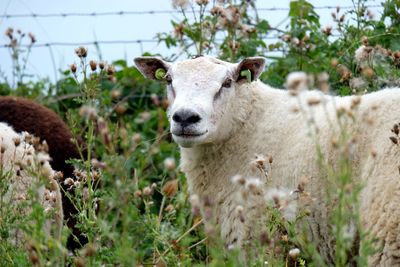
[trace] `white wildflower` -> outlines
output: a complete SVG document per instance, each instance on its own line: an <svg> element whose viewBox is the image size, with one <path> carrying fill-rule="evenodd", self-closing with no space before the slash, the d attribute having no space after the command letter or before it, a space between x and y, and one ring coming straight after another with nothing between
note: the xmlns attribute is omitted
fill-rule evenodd
<svg viewBox="0 0 400 267"><path fill-rule="evenodd" d="M364 45L361 45L355 52L355 60L360 67L362 67L368 64L368 60L370 57L370 56L372 49L371 47L368 47Z"/></svg>
<svg viewBox="0 0 400 267"><path fill-rule="evenodd" d="M171 157L169 157L165 159L163 163L164 164L164 168L169 171L171 171L175 170L176 166L175 159Z"/></svg>
<svg viewBox="0 0 400 267"><path fill-rule="evenodd" d="M172 3L173 8L178 9L185 9L189 7L190 3L190 1L188 0L173 0Z"/></svg>
<svg viewBox="0 0 400 267"><path fill-rule="evenodd" d="M367 86L367 82L363 79L359 77L355 77L357 78L352 78L349 82L350 88L355 89L359 89Z"/></svg>
<svg viewBox="0 0 400 267"><path fill-rule="evenodd" d="M295 199L295 195L291 193L292 191L288 189L275 188L271 188L265 193L264 197L267 202L273 202L284 218L289 221L293 221L296 217L297 213L297 200Z"/></svg>
<svg viewBox="0 0 400 267"><path fill-rule="evenodd" d="M288 254L290 258L294 259L293 260L297 259L297 258L300 254L300 250L297 248L293 248L295 249L291 249Z"/></svg>
<svg viewBox="0 0 400 267"><path fill-rule="evenodd" d="M259 178L251 177L247 179L246 178L246 182L245 186L248 191L255 195L258 195L262 193L263 189L263 185L262 181Z"/></svg>

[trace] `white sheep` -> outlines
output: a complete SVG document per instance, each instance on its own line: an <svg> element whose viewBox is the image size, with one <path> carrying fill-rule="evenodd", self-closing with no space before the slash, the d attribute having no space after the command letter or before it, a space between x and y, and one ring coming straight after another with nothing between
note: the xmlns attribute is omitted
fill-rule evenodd
<svg viewBox="0 0 400 267"><path fill-rule="evenodd" d="M51 167L49 163L50 158L47 153L35 151L34 146L31 144L38 141L33 136L25 132L20 134L15 132L11 127L4 123L0 122L0 175L2 191L1 200L2 209L12 209L16 216L28 216L31 211L31 207L25 207L24 202L29 203L30 197L36 198L43 207L45 212L49 215L45 223L45 229L46 234L60 241L63 222L63 215L60 189L55 177L56 174ZM16 244L19 244L24 241L24 236L17 222L10 241ZM36 190L36 196L29 195L30 190Z"/></svg>
<svg viewBox="0 0 400 267"><path fill-rule="evenodd" d="M333 237L329 234L327 218L333 203L326 203L326 176L318 167L315 140L310 137L310 122L306 123L303 112L292 112L302 106L306 108L318 133L318 143L326 161L334 165L338 160L337 152L333 147L332 142L338 133L337 110L349 111L352 105L358 104L357 111L363 119L351 124L347 131L355 136L357 141L352 150L354 174L356 181L365 185L360 200L360 211L362 223L378 241L381 251L369 259L371 266L389 266L400 265L400 179L399 171L400 149L389 139L391 126L400 121L400 89L387 89L360 97L335 97L309 91L301 92L295 97L287 91L272 88L257 80L264 67L264 58L247 58L236 65L209 57L202 56L172 64L153 57L135 58L136 67L148 78L157 80L161 77L168 82L167 90L170 106L168 111L173 139L181 146L181 168L186 175L190 192L202 198L212 198L218 223L221 227L221 233L227 244L241 244L255 233L252 229L260 220L259 208L263 206L263 199L251 197L242 205L255 208L249 210L242 221L236 214L243 209L237 209L237 194L240 190L240 182L232 183L231 178L238 174L244 177L260 177L260 171L247 163L255 160L255 154L273 155L272 175L261 176L270 188L296 188L303 176L309 176L307 190L315 200L311 203L310 230L310 236L326 259L333 259ZM372 125L366 123L372 115L375 119ZM242 184L250 183L243 179ZM250 70L250 76L245 73Z"/></svg>

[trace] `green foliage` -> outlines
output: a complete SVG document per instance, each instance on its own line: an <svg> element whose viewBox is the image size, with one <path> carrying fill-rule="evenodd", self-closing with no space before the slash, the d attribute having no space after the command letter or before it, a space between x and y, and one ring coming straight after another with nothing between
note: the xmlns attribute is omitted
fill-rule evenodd
<svg viewBox="0 0 400 267"><path fill-rule="evenodd" d="M79 211L77 216L79 228L87 235L90 243L72 257L66 255L65 243L69 232L65 226L62 244L57 246L44 240L40 228L32 228L31 222L43 223L43 212L38 204L32 199L33 212L28 218L20 218L4 205L0 206L2 213L0 224L0 266L30 266L29 248L16 246L8 241L10 227L17 222L28 237L40 248L38 257L40 265L63 266L64 263L89 266L109 265L124 266L140 265L175 266L179 263L183 266L243 266L238 249L224 250L223 242L216 237L210 238L210 229L204 229L201 219L191 206L184 176L176 167L179 157L179 149L171 140L166 112L168 104L164 91L164 84L145 79L138 70L121 60L109 65L99 62L94 69L81 47L79 51L80 64L62 73L63 77L54 85L45 80L28 82L23 69L29 53L14 45L9 52L15 62L14 83L5 79L0 85L0 95L15 95L33 98L50 107L67 121L77 140L83 139L88 147L80 147L81 158L72 161L79 170L80 184L74 184L67 193ZM257 14L254 1L228 1L212 7L204 1L195 8L191 17L186 9L181 10L184 18L180 21L172 21L173 33L159 33L156 37L172 51L183 51L164 56L172 60L197 54L211 54L227 60L237 61L246 57L260 55L269 58L269 63L261 79L274 87L283 87L287 73L300 70L314 75L315 87L322 89L328 84L331 90L340 95L359 93L397 84L400 76L400 26L398 1L390 0L383 3L384 10L381 19L372 19L363 0L354 3L355 9L343 12L338 9L331 14L336 27L321 29L319 17L312 5L305 0L291 2L288 15L290 23L284 31L275 28ZM349 262L356 262L363 267L373 248L370 238L361 228L357 211L360 188L355 186L349 191L352 180L349 157L344 153L336 169L323 161L324 155L320 155L320 166L328 175L332 191L326 193L338 203L331 219L335 227L331 232L337 239L335 260L338 266L344 266ZM267 208L268 222L254 246L257 254L250 254L249 266L296 266L323 266L328 264L299 229L308 213L301 210L293 223L287 222L273 204ZM358 257L349 258L350 241L344 233L349 217L353 220L363 242ZM356 61L353 56L361 44L368 48L366 59ZM280 39L275 43L267 44L264 37L271 33L279 33ZM300 257L292 259L288 256L293 248L300 248ZM6 179L0 179L0 191L7 189ZM339 145L344 147L350 136L343 135ZM321 78L321 73L329 73L329 83ZM169 190L165 189L168 181L176 181ZM158 71L157 79L162 80L166 73ZM354 86L355 78L359 78L363 86ZM249 70L240 74L251 80ZM271 52L279 52L277 56L269 56ZM15 42L13 34L9 42Z"/></svg>

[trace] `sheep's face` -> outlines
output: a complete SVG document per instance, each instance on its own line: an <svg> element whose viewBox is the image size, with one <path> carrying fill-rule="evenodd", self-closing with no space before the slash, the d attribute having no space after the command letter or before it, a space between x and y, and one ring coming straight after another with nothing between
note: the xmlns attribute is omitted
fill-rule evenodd
<svg viewBox="0 0 400 267"><path fill-rule="evenodd" d="M262 71L264 66L264 58L249 58L244 60L238 64L234 64L222 61L209 57L200 56L196 58L171 64L156 58L146 57L136 58L135 62L139 70L147 77L153 79L165 80L167 83L167 93L170 104L168 114L171 132L174 139L181 147L189 147L209 143L216 142L227 137L232 129L232 120L235 115L234 108L237 85L248 81L248 78L252 80L256 79ZM249 70L249 77L241 75L242 70Z"/></svg>

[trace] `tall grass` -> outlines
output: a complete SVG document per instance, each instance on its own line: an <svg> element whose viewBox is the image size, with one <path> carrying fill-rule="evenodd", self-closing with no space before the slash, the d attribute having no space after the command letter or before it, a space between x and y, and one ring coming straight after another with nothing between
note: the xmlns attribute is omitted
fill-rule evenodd
<svg viewBox="0 0 400 267"><path fill-rule="evenodd" d="M22 95L37 99L57 111L68 123L76 138L75 143L79 148L82 158L70 160L76 165L75 180L65 177L66 193L78 211L77 220L79 229L89 240L75 254L66 249L66 241L71 232L65 225L60 242L46 238L43 228L45 214L39 202L31 194L19 204L33 208L28 216L22 216L7 202L3 202L3 197L9 186L9 173L0 171L0 266L62 266L66 264L78 266L178 266L241 266L245 264L253 266L328 266L331 260L320 254L314 244L310 243L304 228L309 211L300 206L290 221L285 213L290 204L310 197L304 189L306 180L298 185L294 197L288 191L271 198L264 208L267 217L246 253L248 259L243 259L241 249L225 246L218 234L218 225L204 223L199 211L199 203L207 200L189 196L184 175L179 170L179 148L171 141L165 109L169 106L163 90L164 84L145 80L136 69L121 60L110 64L90 60L90 51L83 47L76 49L79 65L73 64L56 86L40 81L36 84L24 82L25 60L16 60L15 32L6 32L10 39L11 55L20 73L13 77L17 82L4 81L0 87L2 94ZM333 12L334 28L321 27L317 13L306 0L291 4L289 14L290 24L276 43L266 44L261 37L276 30L254 10L254 1L235 1L213 6L207 1L196 1L192 9L181 1L175 1L184 15L195 11L195 22L185 15L183 21L172 21L173 33L161 33L156 36L170 47L180 47L184 56L200 53L214 54L224 59L238 60L243 57L266 54L271 51L281 51L283 56L272 61L261 79L275 86L283 86L286 74L299 69L311 73L317 87L343 94L360 93L375 90L385 84L395 84L399 75L399 52L395 42L399 35L399 27L396 23L398 6L394 1L385 1L383 19L374 20L369 14L364 1L356 2L355 9L345 12L338 9ZM349 151L353 137L348 127L353 122L346 113L338 113L336 119L339 127L334 144L339 161L333 166L319 150L318 135L313 124L309 125L311 136L315 141L318 164L329 185L325 201L335 203L330 215L331 235L336 239L334 261L337 266L346 266L350 263L365 266L369 255L374 251L372 239L360 225L358 209L362 184L355 183ZM17 227L25 236L21 245L13 243L9 232ZM362 44L368 49L358 51L368 60L360 61L354 58L354 52ZM263 157L258 163L273 166L273 158ZM19 52L18 57L28 58L28 53ZM305 121L310 114L304 106ZM382 24L385 19L393 23L388 26ZM340 36L335 38L330 37L333 31ZM169 55L173 60L181 55ZM237 208L237 215L241 217L241 209ZM359 249L353 246L360 241ZM357 104L352 111L357 112Z"/></svg>

